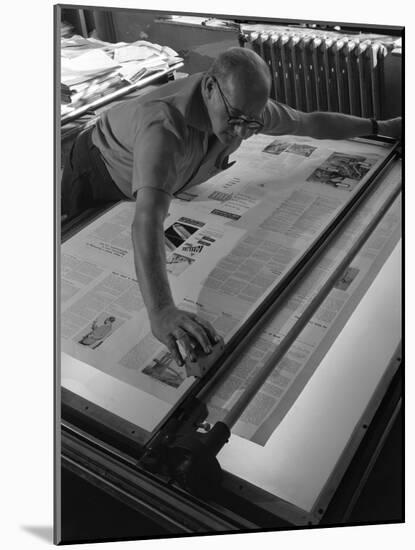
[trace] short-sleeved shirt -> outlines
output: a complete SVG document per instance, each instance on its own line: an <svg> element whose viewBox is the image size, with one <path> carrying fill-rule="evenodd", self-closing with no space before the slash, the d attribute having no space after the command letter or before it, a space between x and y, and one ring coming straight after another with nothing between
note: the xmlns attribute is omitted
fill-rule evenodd
<svg viewBox="0 0 415 550"><path fill-rule="evenodd" d="M185 78L176 80L162 86L141 97L125 101L103 113L97 123L92 134L92 141L100 151L104 162L114 182L128 198L133 199L140 188L149 186L159 188L173 195L203 182L232 165L229 161L229 157L240 145L242 141L238 136L228 145L224 145L213 135L209 116L202 95L201 86L204 73L198 73ZM285 105L269 99L263 114L264 126L263 133L274 135L282 135L295 132L298 126L301 113Z"/></svg>

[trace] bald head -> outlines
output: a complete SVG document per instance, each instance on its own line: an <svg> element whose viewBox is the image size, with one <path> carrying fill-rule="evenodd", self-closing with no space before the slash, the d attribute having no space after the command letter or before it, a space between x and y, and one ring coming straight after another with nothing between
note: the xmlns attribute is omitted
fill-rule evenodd
<svg viewBox="0 0 415 550"><path fill-rule="evenodd" d="M263 114L270 92L271 78L269 69L263 59L251 50L242 48L232 48L218 56L204 77L202 83L202 93L205 104L208 111L213 132L223 144L227 144L236 139L246 139L254 134L257 130L251 126L253 122L256 128L261 127Z"/></svg>
<svg viewBox="0 0 415 550"><path fill-rule="evenodd" d="M271 84L271 78L269 68L263 59L252 50L239 47L234 47L219 55L213 63L207 74L216 77L231 94L235 90L244 90L249 91L249 95L263 99L269 96Z"/></svg>

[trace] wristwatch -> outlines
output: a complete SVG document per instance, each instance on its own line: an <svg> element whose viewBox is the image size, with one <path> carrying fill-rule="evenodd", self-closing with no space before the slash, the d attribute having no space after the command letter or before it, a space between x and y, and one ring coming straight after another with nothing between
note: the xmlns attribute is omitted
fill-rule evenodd
<svg viewBox="0 0 415 550"><path fill-rule="evenodd" d="M371 118L372 130L372 135L378 135L379 130L378 125L377 119Z"/></svg>

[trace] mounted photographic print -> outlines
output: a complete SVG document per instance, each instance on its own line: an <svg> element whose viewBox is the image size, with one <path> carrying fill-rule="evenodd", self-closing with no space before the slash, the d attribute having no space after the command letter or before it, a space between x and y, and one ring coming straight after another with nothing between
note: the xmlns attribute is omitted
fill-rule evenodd
<svg viewBox="0 0 415 550"><path fill-rule="evenodd" d="M188 536L380 523L403 522L402 439L402 306L401 283L403 27L309 20L278 20L256 16L218 15L64 5L55 6L56 208L57 293L56 321L55 543L63 544Z"/></svg>

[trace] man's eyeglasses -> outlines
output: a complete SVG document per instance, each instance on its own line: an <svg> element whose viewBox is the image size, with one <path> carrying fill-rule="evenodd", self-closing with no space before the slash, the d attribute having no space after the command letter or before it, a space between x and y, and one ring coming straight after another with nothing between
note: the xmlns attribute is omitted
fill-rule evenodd
<svg viewBox="0 0 415 550"><path fill-rule="evenodd" d="M237 115L239 116L232 115L232 111L237 111L229 102L220 87L218 80L214 77L212 77L216 83L224 104L228 117L228 125L233 126L238 126L243 125L254 132L258 132L263 129L264 123L258 120L249 118L244 115Z"/></svg>

